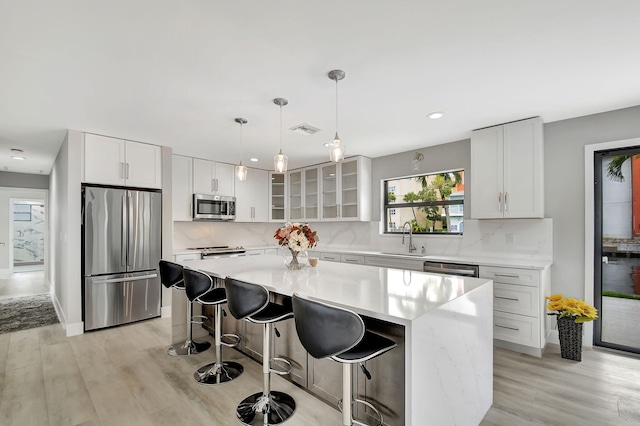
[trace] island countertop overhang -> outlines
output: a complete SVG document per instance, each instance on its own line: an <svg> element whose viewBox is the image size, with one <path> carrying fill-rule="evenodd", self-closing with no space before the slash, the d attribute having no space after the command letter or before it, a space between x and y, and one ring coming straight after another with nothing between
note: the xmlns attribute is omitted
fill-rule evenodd
<svg viewBox="0 0 640 426"><path fill-rule="evenodd" d="M491 280L429 273L374 266L328 262L320 262L316 268L309 267L299 271L290 271L286 269L280 256L266 255L253 257L223 258L190 261L183 266L203 271L219 278L230 276L241 280L261 284L271 291L290 297L295 292L329 303L348 308L367 316L398 324L409 325L413 321L482 286L491 283Z"/></svg>

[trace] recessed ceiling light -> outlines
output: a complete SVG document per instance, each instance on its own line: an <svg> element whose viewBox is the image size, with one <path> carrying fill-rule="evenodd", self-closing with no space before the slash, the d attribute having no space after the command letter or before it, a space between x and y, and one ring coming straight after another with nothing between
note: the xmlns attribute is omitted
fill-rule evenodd
<svg viewBox="0 0 640 426"><path fill-rule="evenodd" d="M249 159L251 160L249 161L254 162L258 162L259 160L259 159L254 157Z"/></svg>
<svg viewBox="0 0 640 426"><path fill-rule="evenodd" d="M438 119L443 117L444 116L444 112L440 111L436 111L438 112L433 112L427 115L428 118L433 119Z"/></svg>
<svg viewBox="0 0 640 426"><path fill-rule="evenodd" d="M25 157L17 156L13 156L10 158L17 160L24 160L27 158Z"/></svg>

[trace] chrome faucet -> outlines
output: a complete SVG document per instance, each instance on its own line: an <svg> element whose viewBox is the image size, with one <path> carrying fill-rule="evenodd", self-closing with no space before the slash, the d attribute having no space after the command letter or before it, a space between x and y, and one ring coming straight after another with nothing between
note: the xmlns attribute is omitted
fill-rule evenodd
<svg viewBox="0 0 640 426"><path fill-rule="evenodd" d="M408 221L403 224L402 231L402 243L404 246L405 242L405 234L406 226L409 225L409 253L413 253L416 249L412 242L412 227L411 223Z"/></svg>

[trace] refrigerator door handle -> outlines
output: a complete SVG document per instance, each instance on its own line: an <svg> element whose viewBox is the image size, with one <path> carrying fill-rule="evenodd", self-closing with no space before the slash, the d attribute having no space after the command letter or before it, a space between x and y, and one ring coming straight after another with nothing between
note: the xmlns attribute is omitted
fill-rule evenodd
<svg viewBox="0 0 640 426"><path fill-rule="evenodd" d="M127 239L127 226L126 203L126 199L124 195L122 197L122 215L121 238L121 265L126 267L127 259L127 249L126 245Z"/></svg>
<svg viewBox="0 0 640 426"><path fill-rule="evenodd" d="M127 248L127 258L128 260L127 265L129 268L133 266L133 259L135 256L137 235L138 229L130 229L135 226L135 221L133 206L133 202L132 198L131 191L127 191L127 210L129 214L129 221L127 225L127 228L129 244Z"/></svg>
<svg viewBox="0 0 640 426"><path fill-rule="evenodd" d="M111 283L128 282L144 280L151 279L158 277L158 273L148 274L139 276L122 278L113 278L101 280L94 280L93 283L96 284Z"/></svg>

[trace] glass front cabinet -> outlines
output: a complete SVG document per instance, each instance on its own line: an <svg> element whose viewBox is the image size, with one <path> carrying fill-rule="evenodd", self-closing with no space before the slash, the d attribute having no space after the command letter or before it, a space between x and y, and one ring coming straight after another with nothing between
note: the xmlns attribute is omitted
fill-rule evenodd
<svg viewBox="0 0 640 426"><path fill-rule="evenodd" d="M270 206L269 213L269 220L275 222L283 222L286 220L285 216L287 204L285 178L285 174L280 173L270 172L269 175L270 180L269 191Z"/></svg>
<svg viewBox="0 0 640 426"><path fill-rule="evenodd" d="M315 221L319 220L319 214L318 210L319 202L319 191L318 166L308 168L295 170L289 172L288 177L289 181L288 185L289 201L289 220L294 221Z"/></svg>
<svg viewBox="0 0 640 426"><path fill-rule="evenodd" d="M364 157L354 157L345 160L341 163L328 163L320 165L321 185L321 220L371 221L371 159Z"/></svg>

